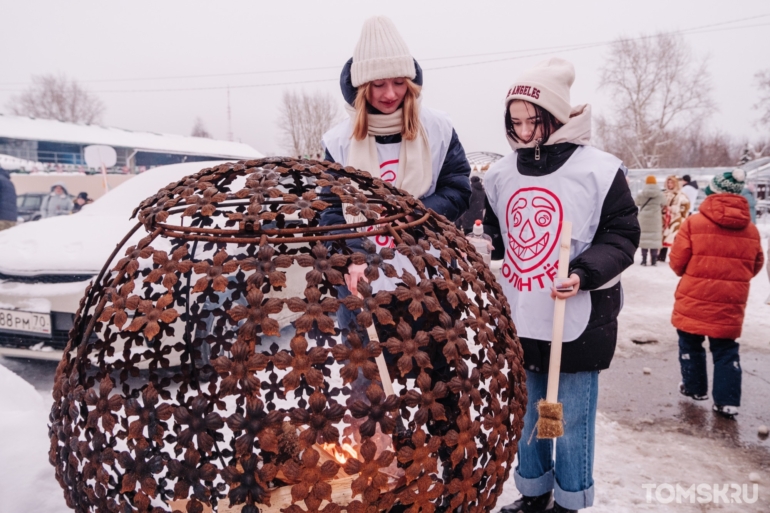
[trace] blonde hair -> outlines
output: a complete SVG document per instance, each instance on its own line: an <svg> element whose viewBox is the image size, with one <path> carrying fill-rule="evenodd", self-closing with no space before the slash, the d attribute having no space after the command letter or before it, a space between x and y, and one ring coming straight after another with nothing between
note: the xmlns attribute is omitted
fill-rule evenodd
<svg viewBox="0 0 770 513"><path fill-rule="evenodd" d="M413 140L418 136L420 126L419 117L419 112L417 100L421 91L421 86L417 85L410 78L405 78L407 89L402 106L403 111L402 138L406 140ZM368 100L370 96L372 82L368 82L358 87L357 94L354 104L356 112L353 129L353 137L357 140L362 140L368 136L368 114L367 110Z"/></svg>

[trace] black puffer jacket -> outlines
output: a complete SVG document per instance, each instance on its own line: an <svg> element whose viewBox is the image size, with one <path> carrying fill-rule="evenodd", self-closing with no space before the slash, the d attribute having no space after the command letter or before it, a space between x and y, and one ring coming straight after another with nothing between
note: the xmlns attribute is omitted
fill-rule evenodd
<svg viewBox="0 0 770 513"><path fill-rule="evenodd" d="M471 187L472 191L469 208L458 220L459 226L465 233L469 233L472 229L476 220L482 220L483 218L486 201L486 196L484 187L480 177L476 176L471 178Z"/></svg>
<svg viewBox="0 0 770 513"><path fill-rule="evenodd" d="M10 175L8 171L0 168L0 220L17 222L17 197L14 185L10 179Z"/></svg>
<svg viewBox="0 0 770 513"><path fill-rule="evenodd" d="M590 247L570 262L569 274L576 273L580 278L580 289L591 291L592 310L586 329L576 340L563 344L561 371L569 373L600 370L608 368L614 354L617 336L617 318L622 305L622 290L620 282L609 288L597 291L592 290L608 282L632 264L634 254L638 246L641 232L637 218L637 209L625 178L624 168L620 167L603 203L599 225ZM529 176L543 176L555 172L565 163L579 146L571 143L541 146L541 156L539 160L534 160L534 148L518 149L517 168L521 174ZM550 341L520 338L524 353L525 369L547 374L550 358ZM505 250L498 219L487 200L484 224L485 233L492 237L494 245L493 259L503 259Z"/></svg>
<svg viewBox="0 0 770 513"><path fill-rule="evenodd" d="M434 193L421 200L425 206L446 217L453 222L468 209L471 193L469 178L471 170L463 148L455 131L453 130L449 147L438 177ZM343 96L348 103L353 106L358 89L352 85L351 72L352 58L345 65L341 73L340 84ZM321 221L323 225L345 224L344 216L340 206L334 206L323 211ZM375 137L377 144L395 144L401 142L401 134L389 136L379 136ZM422 86L422 70L415 60L417 75L413 82ZM360 249L361 240L357 239L348 240L348 246L354 249ZM327 149L324 158L331 162L335 161Z"/></svg>

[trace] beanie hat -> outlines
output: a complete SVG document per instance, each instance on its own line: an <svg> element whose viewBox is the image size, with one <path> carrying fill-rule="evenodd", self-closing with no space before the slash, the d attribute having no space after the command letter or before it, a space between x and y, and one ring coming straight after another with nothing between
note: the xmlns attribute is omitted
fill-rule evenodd
<svg viewBox="0 0 770 513"><path fill-rule="evenodd" d="M391 78L404 77L414 79L416 75L415 63L405 42L390 19L383 16L376 16L365 20L359 40L354 50L351 72L353 86L357 87L371 81Z"/></svg>
<svg viewBox="0 0 770 513"><path fill-rule="evenodd" d="M648 184L657 184L657 180L655 176L653 175L648 175L645 180L645 183Z"/></svg>
<svg viewBox="0 0 770 513"><path fill-rule="evenodd" d="M736 168L731 171L716 175L707 186L705 190L706 195L724 193L741 194L742 191L745 185L745 171L740 168Z"/></svg>
<svg viewBox="0 0 770 513"><path fill-rule="evenodd" d="M559 121L565 125L569 120L571 111L570 96L570 88L575 78L575 72L574 67L570 62L558 57L554 57L540 63L534 67L524 72L510 88L506 98L506 107L513 100L524 100L540 106L549 112Z"/></svg>

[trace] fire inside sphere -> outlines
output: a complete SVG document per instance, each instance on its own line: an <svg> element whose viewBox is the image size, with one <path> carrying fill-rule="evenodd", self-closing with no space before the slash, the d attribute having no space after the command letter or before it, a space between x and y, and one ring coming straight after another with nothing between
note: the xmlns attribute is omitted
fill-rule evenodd
<svg viewBox="0 0 770 513"><path fill-rule="evenodd" d="M510 472L522 426L526 396L521 351L503 292L471 243L446 219L425 208L418 200L367 173L327 162L284 159L263 159L219 165L169 185L137 207L138 224L122 241L84 296L55 380L50 432L50 457L68 506L78 511L113 512L207 511L361 513L379 511L491 511ZM350 264L366 265L357 295L348 294L344 278ZM347 223L328 223L345 215Z"/></svg>

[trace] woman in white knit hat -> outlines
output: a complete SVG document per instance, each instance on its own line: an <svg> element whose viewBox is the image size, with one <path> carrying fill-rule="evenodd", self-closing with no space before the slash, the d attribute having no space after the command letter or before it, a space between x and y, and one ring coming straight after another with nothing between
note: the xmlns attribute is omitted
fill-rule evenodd
<svg viewBox="0 0 770 513"><path fill-rule="evenodd" d="M588 145L591 133L590 105L570 106L570 89L575 76L572 64L560 58L552 58L523 73L506 93L505 128L512 153L495 163L484 178L487 200L484 228L494 241L493 259L502 259L502 283L522 345L527 379L528 401L514 478L522 499L502 509L502 513L545 511L553 499L553 512L573 511L592 506L594 496L593 465L595 421L599 370L607 369L613 356L617 334L617 316L623 302L619 274L631 264L640 238L637 210L625 178L625 168L619 159ZM552 440L533 437L537 421L537 402L546 396L553 314L553 298L567 299L558 401L563 405L565 435L558 439L554 461ZM568 279L557 288L555 282L561 227L565 219L573 225Z"/></svg>
<svg viewBox="0 0 770 513"><path fill-rule="evenodd" d="M381 15L366 20L352 58L345 65L341 74L340 83L349 117L329 130L323 137L327 160L366 171L421 199L424 205L454 221L467 210L471 193L469 180L470 166L451 122L445 114L420 106L422 72L391 20ZM347 220L340 206L327 208L322 215L322 224L344 224ZM351 265L346 280L350 289L354 291L366 265ZM348 239L347 245L355 251L363 251L361 239ZM389 237L379 237L373 240L380 246L390 246L392 242Z"/></svg>

